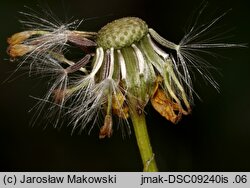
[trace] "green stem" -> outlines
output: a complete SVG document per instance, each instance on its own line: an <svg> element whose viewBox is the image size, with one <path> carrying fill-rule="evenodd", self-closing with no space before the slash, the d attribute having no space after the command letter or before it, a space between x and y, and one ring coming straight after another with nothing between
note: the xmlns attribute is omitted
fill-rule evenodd
<svg viewBox="0 0 250 188"><path fill-rule="evenodd" d="M135 110L130 110L130 115L133 125L136 138L143 164L143 171L150 172L156 172L158 171L155 160L153 151L151 146L149 137L147 129L146 124L145 116L143 112L140 114Z"/></svg>

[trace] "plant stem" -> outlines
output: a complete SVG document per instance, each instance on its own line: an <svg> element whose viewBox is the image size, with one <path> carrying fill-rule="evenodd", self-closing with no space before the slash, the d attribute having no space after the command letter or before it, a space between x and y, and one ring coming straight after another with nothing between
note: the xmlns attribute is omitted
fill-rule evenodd
<svg viewBox="0 0 250 188"><path fill-rule="evenodd" d="M158 171L155 160L153 151L151 146L149 137L147 129L146 124L145 116L143 112L139 114L136 110L131 110L130 113L130 115L133 125L136 138L143 164L143 171L150 172L156 172Z"/></svg>

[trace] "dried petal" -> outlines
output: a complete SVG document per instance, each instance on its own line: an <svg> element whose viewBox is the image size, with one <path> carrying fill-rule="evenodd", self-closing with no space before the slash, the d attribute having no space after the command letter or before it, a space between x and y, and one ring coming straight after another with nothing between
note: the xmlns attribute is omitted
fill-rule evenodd
<svg viewBox="0 0 250 188"><path fill-rule="evenodd" d="M54 95L54 102L57 104L61 104L67 95L67 91L64 89L56 89L56 91L55 89L53 93Z"/></svg>
<svg viewBox="0 0 250 188"><path fill-rule="evenodd" d="M112 97L112 109L114 114L121 118L126 119L129 117L129 112L128 114L129 109L128 106L124 105L124 103L126 99L124 95L120 92L118 93Z"/></svg>
<svg viewBox="0 0 250 188"><path fill-rule="evenodd" d="M38 31L24 31L22 32L16 33L11 36L11 37L7 39L8 44L12 45L19 44L23 42L27 39L33 35L38 34Z"/></svg>
<svg viewBox="0 0 250 188"><path fill-rule="evenodd" d="M108 138L111 137L113 131L112 130L112 117L110 115L106 115L105 117L104 124L101 128L100 130L99 137L101 139L106 137L107 136Z"/></svg>
<svg viewBox="0 0 250 188"><path fill-rule="evenodd" d="M35 46L20 44L15 44L17 45L10 45L7 50L7 53L13 58L20 57L26 54L27 53L28 53L35 49Z"/></svg>

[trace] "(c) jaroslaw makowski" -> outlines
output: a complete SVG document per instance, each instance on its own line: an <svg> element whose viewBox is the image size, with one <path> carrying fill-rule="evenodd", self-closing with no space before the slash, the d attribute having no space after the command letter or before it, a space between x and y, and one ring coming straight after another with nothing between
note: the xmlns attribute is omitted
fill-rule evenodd
<svg viewBox="0 0 250 188"><path fill-rule="evenodd" d="M190 114L193 101L194 90L190 73L190 69L196 70L217 89L218 86L209 73L207 63L202 57L200 53L205 52L212 48L223 48L240 47L244 45L221 42L217 36L209 36L209 32L226 13L202 25L198 25L199 14L190 29L178 44L172 42L166 39L154 29L141 19L136 17L126 17L115 20L102 27L98 32L82 31L78 30L81 21L74 21L70 23L64 24L57 20L44 18L39 15L31 13L22 13L27 19L21 21L27 29L11 36L8 40L9 46L7 51L12 60L19 60L19 67L27 67L30 75L48 76L50 86L46 95L35 104L37 110L32 123L36 123L37 118L42 115L55 121L53 126L57 127L60 121L67 117L68 124L72 126L72 130L84 130L88 125L89 131L101 121L99 138L111 137L114 127L119 127L130 135L130 129L129 122L132 122L143 164L143 171L157 171L157 167L147 131L144 108L149 103L165 118L175 124L180 120L182 116ZM82 58L76 61L67 58L68 51L74 50L73 46L82 50ZM45 10L44 15L49 15ZM204 38L207 34L208 38Z"/></svg>

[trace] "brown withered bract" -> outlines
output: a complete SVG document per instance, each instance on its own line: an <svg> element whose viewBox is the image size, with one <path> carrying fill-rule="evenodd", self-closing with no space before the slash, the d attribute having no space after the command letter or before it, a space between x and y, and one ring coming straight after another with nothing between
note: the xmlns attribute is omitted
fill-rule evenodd
<svg viewBox="0 0 250 188"><path fill-rule="evenodd" d="M176 103L167 97L163 90L161 89L157 89L156 93L154 95L151 99L151 103L155 110L168 120L175 124L181 119L182 115L182 111L180 106Z"/></svg>
<svg viewBox="0 0 250 188"><path fill-rule="evenodd" d="M159 86L163 79L159 76L157 76L156 80L156 84L155 88L154 93L151 99L151 103L155 110L168 120L175 124L181 119L182 115L182 114L187 115L186 113L183 113L182 107L177 103L170 99L165 93Z"/></svg>

